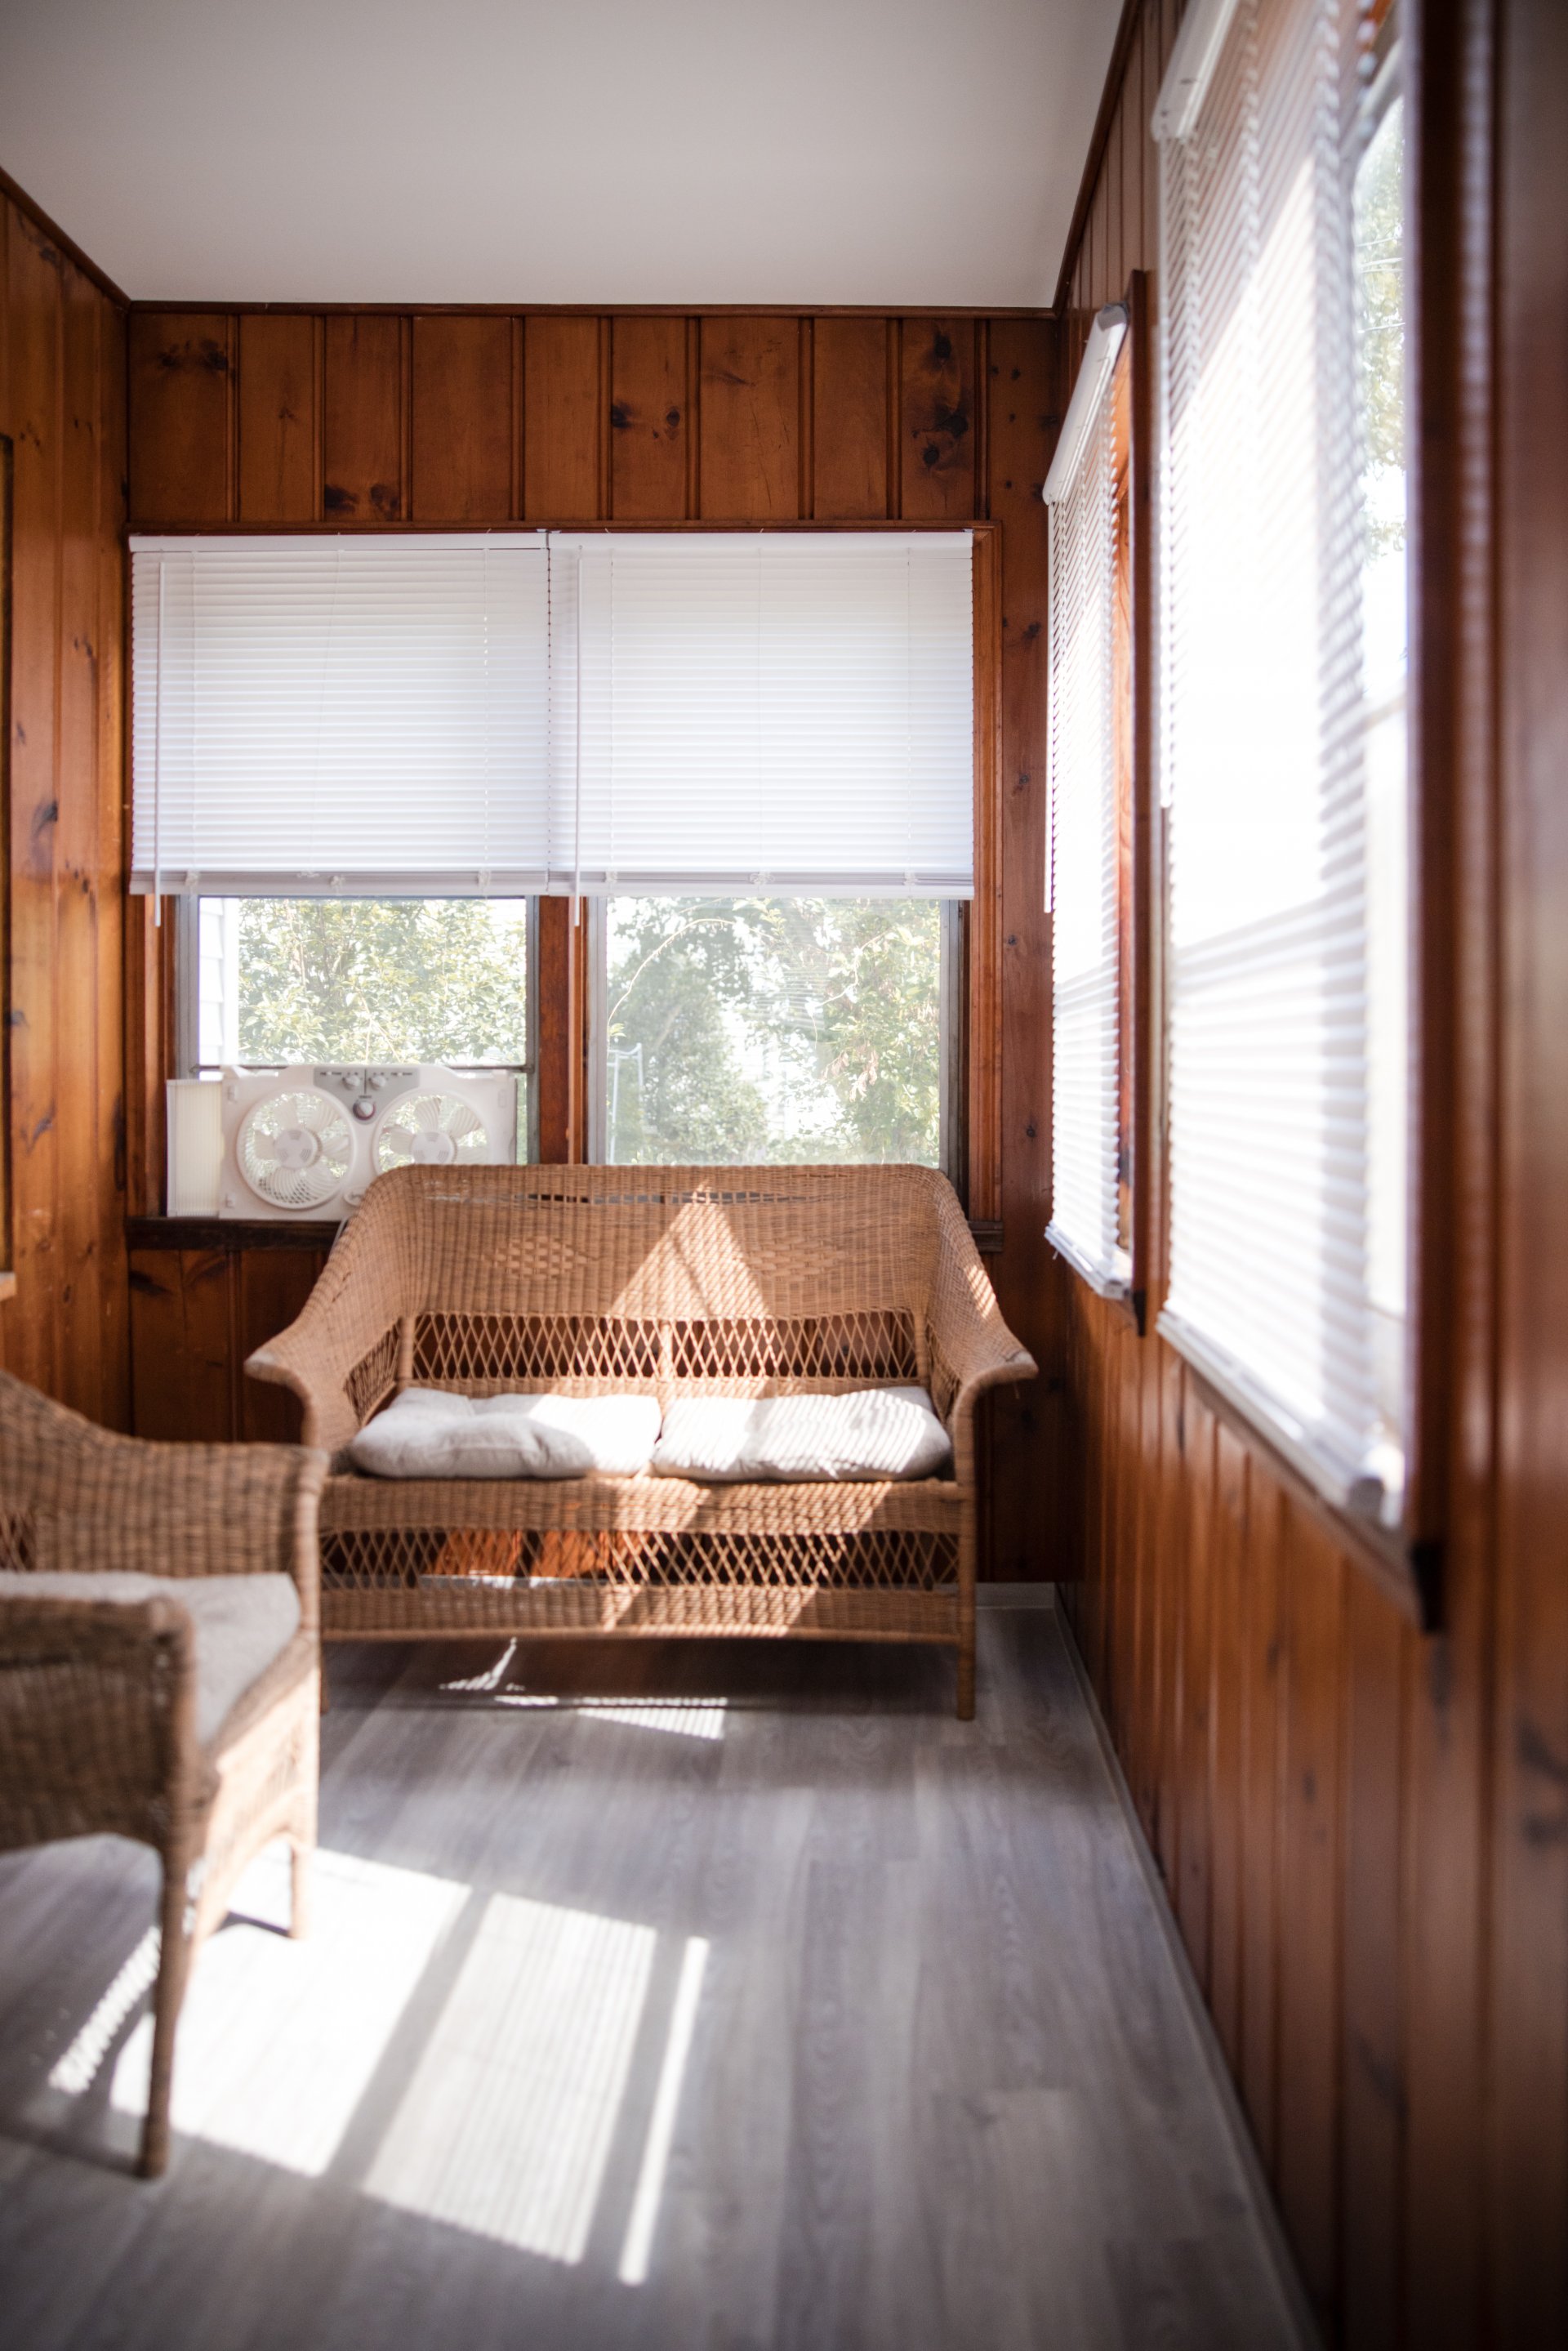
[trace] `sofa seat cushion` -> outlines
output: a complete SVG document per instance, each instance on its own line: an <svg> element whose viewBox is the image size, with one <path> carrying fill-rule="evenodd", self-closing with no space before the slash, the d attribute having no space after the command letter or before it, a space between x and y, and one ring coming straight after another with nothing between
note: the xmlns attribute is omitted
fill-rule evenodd
<svg viewBox="0 0 1568 2351"><path fill-rule="evenodd" d="M629 1394L585 1397L511 1394L478 1398L410 1386L361 1430L348 1449L354 1468L378 1477L398 1479L569 1479L595 1471L629 1475L647 1470L659 1435L660 1414L656 1397Z"/></svg>
<svg viewBox="0 0 1568 2351"><path fill-rule="evenodd" d="M196 1732L202 1745L213 1738L234 1705L289 1644L300 1624L299 1592L291 1575L276 1573L193 1577L161 1577L129 1571L0 1572L0 1607L9 1599L50 1598L127 1604L162 1596L185 1607L192 1622L196 1666Z"/></svg>
<svg viewBox="0 0 1568 2351"><path fill-rule="evenodd" d="M948 1471L953 1460L950 1440L923 1388L898 1386L836 1395L805 1395L763 1399L697 1397L674 1401L667 1410L652 1465L655 1473L708 1483L922 1479Z"/></svg>

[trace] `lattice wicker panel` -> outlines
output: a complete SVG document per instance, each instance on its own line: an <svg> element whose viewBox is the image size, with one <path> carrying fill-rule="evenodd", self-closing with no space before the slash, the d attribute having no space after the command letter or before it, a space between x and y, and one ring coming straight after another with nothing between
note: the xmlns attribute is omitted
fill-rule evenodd
<svg viewBox="0 0 1568 2351"><path fill-rule="evenodd" d="M735 1532L594 1532L573 1531L422 1530L334 1531L323 1541L324 1595L428 1593L440 1601L442 1585L462 1580L592 1579L640 1589L689 1587L932 1593L956 1587L959 1540L951 1533L909 1529L877 1529L801 1536Z"/></svg>
<svg viewBox="0 0 1568 2351"><path fill-rule="evenodd" d="M623 1636L716 1635L879 1639L957 1644L961 1637L961 1604L956 1588L922 1592L874 1588L849 1590L803 1585L626 1583L594 1576L537 1580L477 1576L429 1578L417 1590L367 1592L339 1589L323 1594L323 1632L329 1638L452 1636L469 1635L607 1634Z"/></svg>
<svg viewBox="0 0 1568 2351"><path fill-rule="evenodd" d="M919 1364L912 1315L898 1309L817 1316L675 1322L670 1327L670 1372L677 1379L918 1379Z"/></svg>
<svg viewBox="0 0 1568 2351"><path fill-rule="evenodd" d="M414 1346L414 1377L418 1382L474 1389L512 1380L655 1384L798 1381L916 1381L921 1376L913 1316L904 1310L880 1309L818 1316L659 1322L583 1315L426 1314L418 1319Z"/></svg>
<svg viewBox="0 0 1568 2351"><path fill-rule="evenodd" d="M417 1382L467 1386L515 1379L543 1380L578 1379L648 1383L659 1376L661 1335L658 1322L574 1314L522 1315L435 1313L419 1317L414 1343L414 1377Z"/></svg>
<svg viewBox="0 0 1568 2351"><path fill-rule="evenodd" d="M393 1387L397 1378L400 1336L399 1327L394 1323L353 1367L343 1385L358 1421L362 1423Z"/></svg>
<svg viewBox="0 0 1568 2351"><path fill-rule="evenodd" d="M36 1529L31 1513L0 1512L0 1571L9 1573L32 1572L36 1566Z"/></svg>

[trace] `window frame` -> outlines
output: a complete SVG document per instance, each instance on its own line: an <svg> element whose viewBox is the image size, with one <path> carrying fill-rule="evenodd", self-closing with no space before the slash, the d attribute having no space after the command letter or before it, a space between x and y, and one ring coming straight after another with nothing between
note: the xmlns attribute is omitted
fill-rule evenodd
<svg viewBox="0 0 1568 2351"><path fill-rule="evenodd" d="M962 1170L961 1029L965 986L966 926L961 918L966 902L951 898L937 900L940 911L939 1167L960 1190ZM639 1165L607 1162L607 897L598 896L583 901L587 974L587 1004L585 1141L587 1164Z"/></svg>
<svg viewBox="0 0 1568 2351"><path fill-rule="evenodd" d="M1154 365L1149 273L1131 271L1120 304L1126 329L1106 387L1113 404L1113 737L1117 895L1118 1184L1126 1197L1127 1277L1111 1281L1088 1265L1052 1224L1045 1236L1074 1275L1142 1335L1152 1329L1165 1292L1165 1216L1163 1006L1164 826L1154 768L1153 544Z"/></svg>
<svg viewBox="0 0 1568 2351"><path fill-rule="evenodd" d="M974 880L972 898L958 904L961 934L955 1082L950 1095L957 1144L951 1179L982 1251L1002 1249L1002 525L978 516L961 522L972 541ZM590 902L552 893L537 899L537 921L530 925L530 1158L545 1165L583 1164L587 1156L589 924L580 917ZM132 898L127 915L128 1210L134 1217L165 1216L163 1085L177 1068L182 965L174 896ZM764 528L792 532L951 531L951 520L779 521ZM755 531L755 522L632 520L562 523L574 531ZM226 523L212 528L230 538L243 534Z"/></svg>

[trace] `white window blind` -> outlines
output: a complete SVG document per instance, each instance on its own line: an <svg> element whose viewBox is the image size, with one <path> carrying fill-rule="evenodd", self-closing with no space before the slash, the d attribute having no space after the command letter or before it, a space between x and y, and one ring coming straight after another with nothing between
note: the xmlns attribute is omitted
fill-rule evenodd
<svg viewBox="0 0 1568 2351"><path fill-rule="evenodd" d="M1400 1474L1375 1396L1368 1247L1367 840L1360 611L1362 556L1349 197L1355 9L1343 0L1193 0L1155 118L1163 146L1162 769L1169 812L1169 1291L1161 1327L1217 1384L1266 1416L1284 1449L1342 1501L1390 1512Z"/></svg>
<svg viewBox="0 0 1568 2351"><path fill-rule="evenodd" d="M543 887L548 871L546 556L542 534L132 538L133 890L220 894L509 894Z"/></svg>
<svg viewBox="0 0 1568 2351"><path fill-rule="evenodd" d="M764 890L773 894L961 896L971 894L973 799L971 535L834 533L565 534L552 538L554 638L556 649L551 831L554 888L600 895Z"/></svg>
<svg viewBox="0 0 1568 2351"><path fill-rule="evenodd" d="M1131 1268L1118 1239L1118 930L1114 686L1115 569L1115 362L1126 332L1126 312L1118 304L1101 313L1091 334L1044 491L1050 515L1050 881L1053 967L1053 1206L1048 1238L1101 1290L1126 1292Z"/></svg>

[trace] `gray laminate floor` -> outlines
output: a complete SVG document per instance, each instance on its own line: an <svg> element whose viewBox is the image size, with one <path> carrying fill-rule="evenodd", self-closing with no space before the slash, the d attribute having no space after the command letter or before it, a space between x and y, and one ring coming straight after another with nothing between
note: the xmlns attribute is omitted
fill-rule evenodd
<svg viewBox="0 0 1568 2351"><path fill-rule="evenodd" d="M152 2188L127 2176L146 2055L152 1869L135 1851L100 1840L0 1860L0 2339L9 2351L362 2351L362 2346L670 2351L1023 2351L1024 2346L1265 2351L1296 2341L1249 2189L1052 1611L998 1607L982 1612L979 1720L953 1720L950 1665L920 1651L675 1645L623 1651L457 1647L337 1651L327 1722L316 1933L298 1946L280 1937L285 1873L264 1858L196 1972L182 2032L171 2169Z"/></svg>

